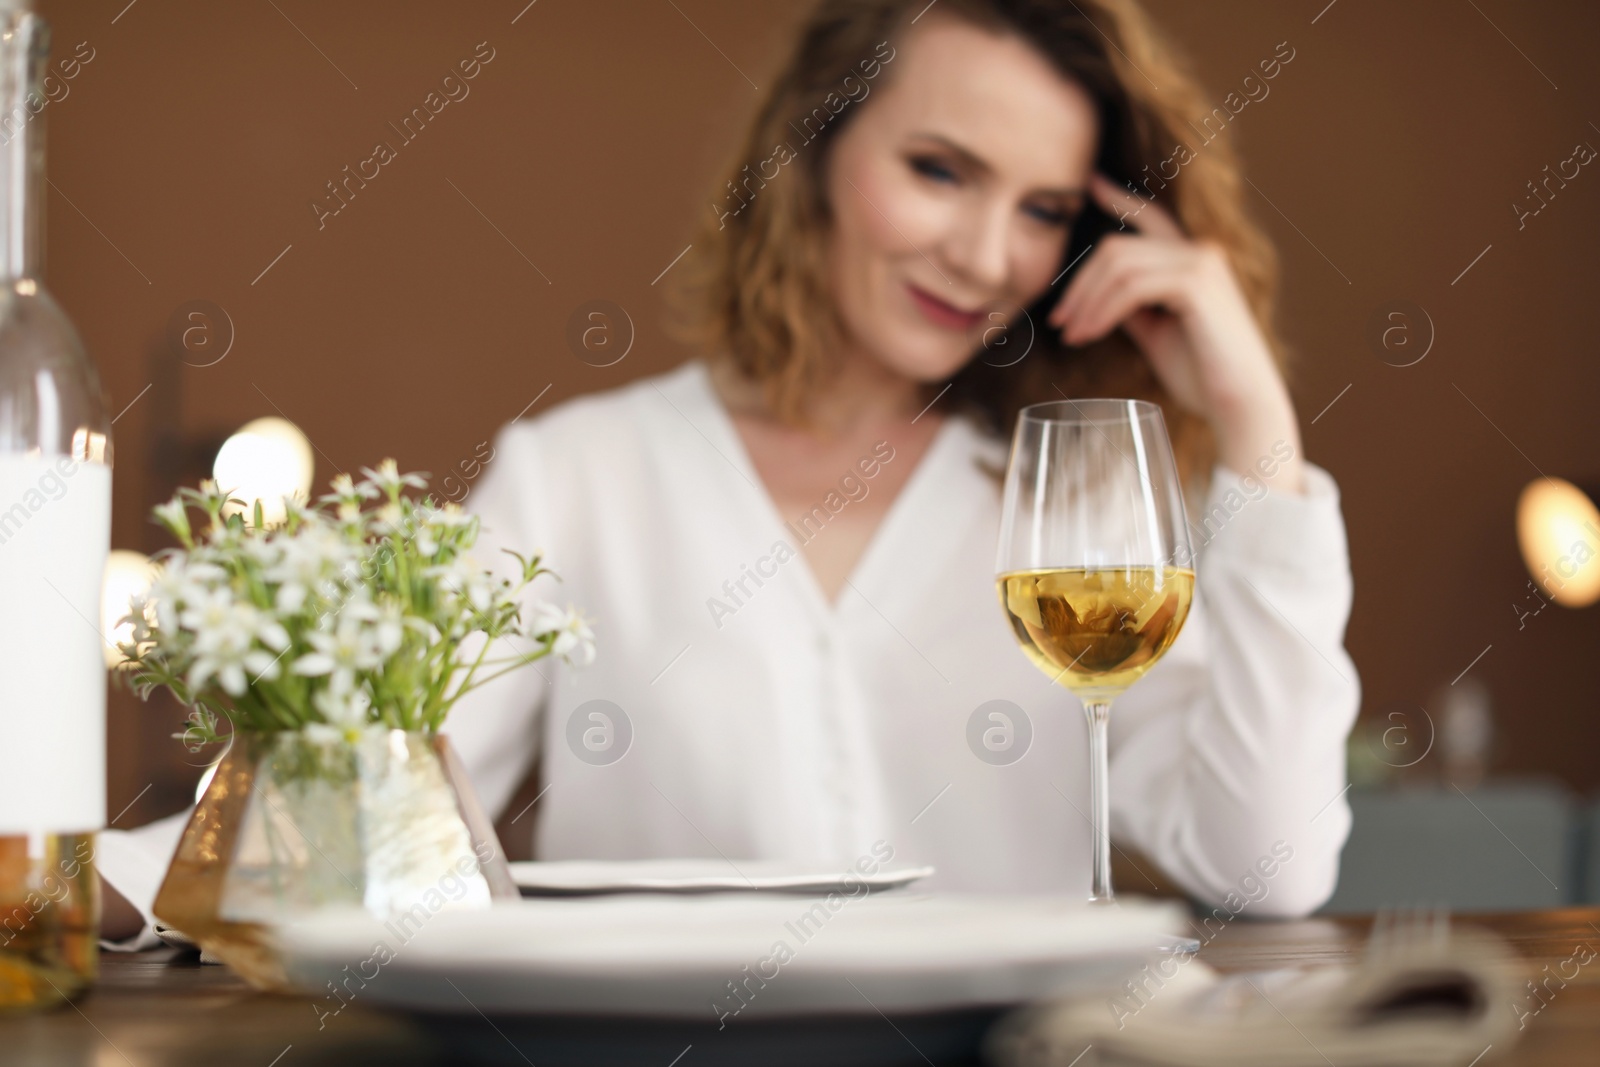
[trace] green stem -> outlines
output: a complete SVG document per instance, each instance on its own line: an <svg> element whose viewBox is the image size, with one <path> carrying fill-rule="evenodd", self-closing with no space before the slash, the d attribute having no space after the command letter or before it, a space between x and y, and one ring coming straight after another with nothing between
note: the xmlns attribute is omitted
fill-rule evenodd
<svg viewBox="0 0 1600 1067"><path fill-rule="evenodd" d="M455 699L474 689L481 687L493 681L502 676L534 662L548 654L548 648L537 654L532 655L500 670L490 673L469 686L465 684L456 692Z"/></svg>

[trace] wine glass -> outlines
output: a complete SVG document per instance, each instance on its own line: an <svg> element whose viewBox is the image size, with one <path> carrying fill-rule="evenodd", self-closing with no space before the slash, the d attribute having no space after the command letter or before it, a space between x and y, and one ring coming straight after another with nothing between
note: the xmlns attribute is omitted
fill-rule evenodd
<svg viewBox="0 0 1600 1067"><path fill-rule="evenodd" d="M1091 902L1111 902L1107 725L1111 701L1146 673L1175 641L1189 613L1195 584L1183 498L1161 409L1138 400L1096 399L1060 401L1026 406L1019 414L1006 476L996 569L999 598L1022 650L1037 667L1081 698L1089 727L1091 812L1094 844Z"/></svg>

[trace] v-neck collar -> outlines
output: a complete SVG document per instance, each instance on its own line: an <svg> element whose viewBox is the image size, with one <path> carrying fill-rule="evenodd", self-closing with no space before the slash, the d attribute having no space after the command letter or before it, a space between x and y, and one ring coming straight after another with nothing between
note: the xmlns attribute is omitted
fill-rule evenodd
<svg viewBox="0 0 1600 1067"><path fill-rule="evenodd" d="M936 488L940 474L954 454L970 453L968 434L973 432L960 415L946 416L908 478L890 504L846 578L837 601L829 601L799 544L793 544L792 530L780 512L728 410L715 390L707 363L697 359L686 365L685 381L703 410L706 425L700 428L717 450L742 474L750 496L770 534L792 547L799 559L800 584L809 603L822 619L832 622L843 612L851 589L864 600L877 581L880 557L893 554L895 542L907 534L900 527L916 523L923 496Z"/></svg>

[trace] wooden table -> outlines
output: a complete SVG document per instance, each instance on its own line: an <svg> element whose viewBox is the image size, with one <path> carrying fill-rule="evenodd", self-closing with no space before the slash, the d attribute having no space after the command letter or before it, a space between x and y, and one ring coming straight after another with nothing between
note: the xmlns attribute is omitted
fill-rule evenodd
<svg viewBox="0 0 1600 1067"><path fill-rule="evenodd" d="M1340 962L1351 958L1363 944L1371 923L1370 917L1296 921L1292 922L1233 923L1202 950L1199 957L1221 972L1253 971L1309 962ZM1600 957L1595 958L1564 988L1557 988L1548 1005L1526 1018L1519 1042L1508 1050L1494 1049L1476 1067L1511 1065L1533 1067L1595 1067L1600 1064ZM1502 914L1455 916L1454 924L1487 928L1503 936L1519 954L1530 961L1529 976L1542 975L1541 967L1569 960L1580 945L1600 954L1600 908L1588 907ZM1531 996L1525 1002L1494 1006L1510 1014L1516 1007L1527 1013L1540 1006Z"/></svg>
<svg viewBox="0 0 1600 1067"><path fill-rule="evenodd" d="M0 1021L0 1064L102 1067L179 1067L183 1065L267 1067L302 1067L309 1064L451 1065L472 1062L522 1063L524 1054L490 1020L465 1018L450 1039L414 1016L364 1009L355 1002L320 1028L311 1000L254 993L222 967L199 964L195 958L164 949L133 955L103 954L100 985L76 1004L42 1015ZM1203 948L1201 958L1220 971L1233 972L1348 958L1362 945L1370 919L1342 919L1289 922L1234 922ZM1592 1067L1600 1062L1600 961L1589 964L1532 1019L1514 1049L1494 1049L1480 1064ZM1532 965L1529 971L1570 958L1581 944L1600 952L1600 907L1456 918L1500 932ZM884 1062L923 1064L923 1058L894 1035ZM676 1067L698 1067L691 1048ZM652 1067L672 1067L664 1059Z"/></svg>

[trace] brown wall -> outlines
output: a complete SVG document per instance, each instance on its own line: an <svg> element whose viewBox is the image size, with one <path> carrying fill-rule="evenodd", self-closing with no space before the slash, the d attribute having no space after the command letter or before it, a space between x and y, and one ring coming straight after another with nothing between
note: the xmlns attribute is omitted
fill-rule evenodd
<svg viewBox="0 0 1600 1067"><path fill-rule="evenodd" d="M405 467L445 474L547 387L537 407L672 366L686 354L661 335L658 275L684 248L718 162L771 72L803 3L738 0L497 0L493 3L44 2L61 57L85 40L95 55L50 108L49 284L81 328L117 410L139 398L117 423L115 544L153 551L146 509L169 494L183 458L157 451L163 433L202 447L251 417L281 412L304 428L319 450L319 479L392 453ZM1198 3L1164 0L1150 6L1189 51L1217 102L1284 40L1296 58L1229 127L1249 164L1251 204L1281 244L1286 272L1285 325L1301 357L1294 383L1310 455L1342 484L1358 590L1349 644L1363 677L1366 714L1428 697L1491 644L1472 672L1492 688L1502 729L1501 769L1551 772L1584 789L1596 783L1599 610L1546 609L1519 630L1512 606L1526 591L1511 524L1517 490L1538 472L1600 482L1590 431L1600 378L1592 353L1600 173L1584 172L1520 233L1509 204L1580 139L1600 145L1591 45L1600 35L1600 10L1584 4L1338 1ZM194 775L175 741L176 709L113 697L111 813L156 783L118 825L136 824L178 806ZM483 41L495 51L469 88L320 230L309 203L377 141ZM621 303L637 326L637 342L620 365L599 370L576 360L563 339L569 314L596 297ZM164 354L169 317L198 298L225 308L236 335L226 358L210 367L185 367ZM1374 313L1397 298L1425 307L1438 336L1426 360L1405 369L1384 365L1364 337Z"/></svg>

